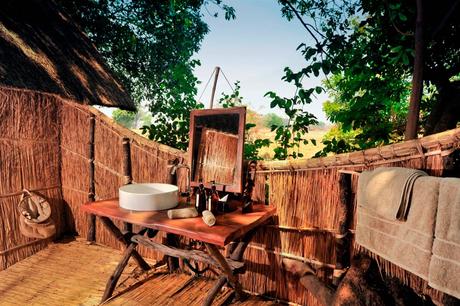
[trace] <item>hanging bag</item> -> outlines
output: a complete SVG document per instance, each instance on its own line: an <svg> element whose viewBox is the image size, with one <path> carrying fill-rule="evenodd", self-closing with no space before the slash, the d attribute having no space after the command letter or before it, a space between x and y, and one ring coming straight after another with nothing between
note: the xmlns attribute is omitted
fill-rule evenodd
<svg viewBox="0 0 460 306"><path fill-rule="evenodd" d="M21 234L27 237L32 238L46 239L55 236L56 232L55 224L51 217L51 207L48 201L39 195L25 189L22 195L18 206L19 216L19 226Z"/></svg>

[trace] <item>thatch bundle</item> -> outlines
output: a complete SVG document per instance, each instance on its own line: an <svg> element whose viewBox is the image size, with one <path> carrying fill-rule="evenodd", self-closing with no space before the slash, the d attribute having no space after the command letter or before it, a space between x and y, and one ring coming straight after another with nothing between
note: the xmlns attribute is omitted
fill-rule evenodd
<svg viewBox="0 0 460 306"><path fill-rule="evenodd" d="M6 0L0 2L0 67L0 84L13 87L57 94L87 104L100 104L110 106L117 106L124 109L135 110L134 104L121 84L112 74L93 44L61 7L52 1L40 0ZM32 104L40 98L36 96L31 100ZM45 116L47 111L42 112L40 107L36 109ZM37 121L37 127L40 127L41 121Z"/></svg>

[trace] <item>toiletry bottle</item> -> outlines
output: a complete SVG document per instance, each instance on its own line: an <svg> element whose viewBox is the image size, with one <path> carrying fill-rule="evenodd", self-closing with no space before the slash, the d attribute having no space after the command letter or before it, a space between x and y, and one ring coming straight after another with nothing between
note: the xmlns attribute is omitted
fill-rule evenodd
<svg viewBox="0 0 460 306"><path fill-rule="evenodd" d="M199 211L200 195L199 189L197 186L195 189L194 187L195 203L195 207L197 211Z"/></svg>
<svg viewBox="0 0 460 306"><path fill-rule="evenodd" d="M213 180L212 183L210 195L210 204L211 206L209 210L214 214L216 214L219 210L218 206L219 204L219 198L220 198L216 188L215 182Z"/></svg>
<svg viewBox="0 0 460 306"><path fill-rule="evenodd" d="M207 209L206 204L207 204L206 197L206 192L203 184L201 183L199 184L198 197L198 205L197 209L199 214L200 214L205 210Z"/></svg>

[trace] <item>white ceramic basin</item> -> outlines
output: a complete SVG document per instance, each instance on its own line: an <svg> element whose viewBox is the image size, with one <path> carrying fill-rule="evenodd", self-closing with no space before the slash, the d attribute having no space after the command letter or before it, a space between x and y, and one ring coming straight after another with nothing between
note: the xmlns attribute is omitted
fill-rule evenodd
<svg viewBox="0 0 460 306"><path fill-rule="evenodd" d="M170 184L154 183L144 183L142 184L132 184L123 186L119 188L119 203L121 208L134 211L155 211L169 209L178 205L178 187Z"/></svg>

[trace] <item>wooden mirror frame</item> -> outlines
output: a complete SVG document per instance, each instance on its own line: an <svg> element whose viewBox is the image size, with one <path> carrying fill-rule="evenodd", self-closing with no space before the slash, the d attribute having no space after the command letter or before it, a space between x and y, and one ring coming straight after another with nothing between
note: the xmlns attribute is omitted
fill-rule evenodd
<svg viewBox="0 0 460 306"><path fill-rule="evenodd" d="M196 141L197 141L195 133L195 126L196 118L200 117L218 115L237 114L239 119L238 124L237 162L236 160L234 179L232 185L225 185L225 192L243 193L243 161L246 115L246 107L234 107L232 108L204 109L192 110L190 114L190 127L189 134L190 138L188 150L190 169L190 187L198 187L200 183L194 180L194 176L193 149ZM204 188L211 188L211 184L207 182L203 182ZM217 190L222 191L224 189L222 185L216 185Z"/></svg>

